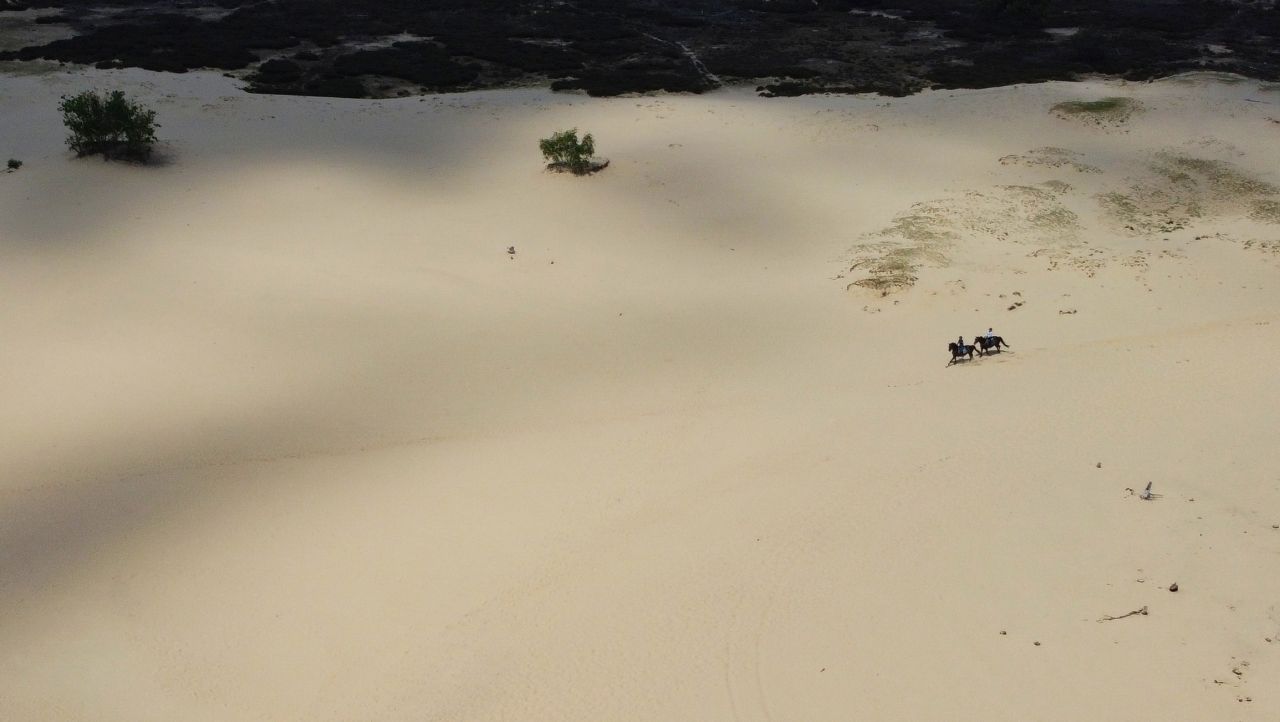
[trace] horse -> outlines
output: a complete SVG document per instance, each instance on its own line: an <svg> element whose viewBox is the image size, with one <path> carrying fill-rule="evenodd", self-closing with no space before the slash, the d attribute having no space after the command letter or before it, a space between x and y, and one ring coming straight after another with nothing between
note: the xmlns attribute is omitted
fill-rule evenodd
<svg viewBox="0 0 1280 722"><path fill-rule="evenodd" d="M985 335L977 335L974 339L979 355L985 355L993 352L1000 352L1003 347L1011 346L999 336L993 336L988 339Z"/></svg>
<svg viewBox="0 0 1280 722"><path fill-rule="evenodd" d="M967 356L970 362L973 358L975 347L971 345L965 345L961 346L954 342L950 342L948 346L951 356L948 366L959 361L963 357Z"/></svg>

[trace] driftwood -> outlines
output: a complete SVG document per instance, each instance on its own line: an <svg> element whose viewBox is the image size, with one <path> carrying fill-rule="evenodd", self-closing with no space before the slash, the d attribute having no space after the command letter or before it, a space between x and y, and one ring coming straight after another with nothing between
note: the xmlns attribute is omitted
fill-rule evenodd
<svg viewBox="0 0 1280 722"><path fill-rule="evenodd" d="M1153 482L1148 482L1148 483L1142 492L1137 492L1132 488L1126 487L1125 490L1130 496L1137 495L1141 500L1148 501L1161 498L1163 495L1154 493L1151 491Z"/></svg>
<svg viewBox="0 0 1280 722"><path fill-rule="evenodd" d="M1148 615L1148 610L1147 606L1144 606L1139 609L1117 616L1104 616L1097 620L1099 623L1108 621L1112 621L1125 618L1136 615Z"/></svg>

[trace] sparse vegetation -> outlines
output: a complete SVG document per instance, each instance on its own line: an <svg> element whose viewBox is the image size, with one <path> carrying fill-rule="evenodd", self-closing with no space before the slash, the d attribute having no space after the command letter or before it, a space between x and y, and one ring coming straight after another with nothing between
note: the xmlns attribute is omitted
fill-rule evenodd
<svg viewBox="0 0 1280 722"><path fill-rule="evenodd" d="M588 133L579 138L577 128L553 133L550 137L539 140L539 147L542 154L548 162L548 168L555 170L566 170L577 175L584 175L598 171L607 166L607 161L600 161L594 158L595 149L593 136Z"/></svg>
<svg viewBox="0 0 1280 722"><path fill-rule="evenodd" d="M1155 154L1148 166L1150 175L1137 179L1123 192L1110 192L1096 197L1107 215L1126 230L1137 235L1165 233L1184 228L1202 220L1219 216L1247 216L1253 220L1268 223L1280 223L1280 187L1254 177L1228 163L1218 160L1192 157L1170 152Z"/></svg>
<svg viewBox="0 0 1280 722"><path fill-rule="evenodd" d="M1255 195L1277 195L1280 190L1275 186L1247 175L1221 161L1168 154L1162 154L1159 159L1166 164L1164 168L1153 166L1156 170L1172 180L1184 182L1189 179L1191 174L1201 177L1212 193L1223 198L1236 199L1242 196Z"/></svg>
<svg viewBox="0 0 1280 722"><path fill-rule="evenodd" d="M1280 224L1280 203L1272 200L1255 200L1252 204L1249 215L1254 220L1275 224Z"/></svg>
<svg viewBox="0 0 1280 722"><path fill-rule="evenodd" d="M1121 97L1110 97L1092 101L1070 101L1058 103L1052 106L1051 111L1061 117L1086 119L1101 124L1106 122L1118 124L1124 122L1135 112L1140 109L1140 105L1132 99Z"/></svg>
<svg viewBox="0 0 1280 722"><path fill-rule="evenodd" d="M975 236L994 240L1043 245L1054 248L1068 246L1074 241L1079 224L1076 214L1061 204L1059 196L1070 188L1065 183L1039 186L1003 185L986 192L971 191L961 195L918 203L893 218L890 224L878 231L863 236L864 242L854 246L851 254L853 262L849 270L862 276L849 283L847 289L862 288L872 290L883 296L913 286L922 267L945 267L950 265L949 252L955 244Z"/></svg>
<svg viewBox="0 0 1280 722"><path fill-rule="evenodd" d="M91 90L72 96L63 96L59 108L63 115L63 121L70 132L67 139L68 146L79 156L102 154L105 160L118 159L145 161L149 159L155 140L155 112L145 108L127 97L119 90L103 95Z"/></svg>
<svg viewBox="0 0 1280 722"><path fill-rule="evenodd" d="M1082 155L1072 150L1050 146L1033 149L1022 154L1012 154L1000 158L999 162L1003 165L1017 164L1027 166L1041 166L1053 168L1068 167L1078 172L1096 174L1101 172L1100 168L1081 162Z"/></svg>
<svg viewBox="0 0 1280 722"><path fill-rule="evenodd" d="M1083 113L1111 113L1125 106L1127 99L1113 97L1092 101L1073 101L1056 104L1054 110L1070 114Z"/></svg>
<svg viewBox="0 0 1280 722"><path fill-rule="evenodd" d="M23 165L22 161L16 159L10 158L7 162L6 167L9 172L16 171Z"/></svg>
<svg viewBox="0 0 1280 722"><path fill-rule="evenodd" d="M914 285L918 278L916 273L920 266L927 263L935 266L945 266L949 264L949 259L944 253L936 249L922 245L887 248L887 244L877 244L884 251L883 255L875 256L854 263L850 269L865 272L867 276L852 282L849 286L857 286L878 292L883 296L900 289L908 288ZM873 246L867 245L863 250L870 250Z"/></svg>

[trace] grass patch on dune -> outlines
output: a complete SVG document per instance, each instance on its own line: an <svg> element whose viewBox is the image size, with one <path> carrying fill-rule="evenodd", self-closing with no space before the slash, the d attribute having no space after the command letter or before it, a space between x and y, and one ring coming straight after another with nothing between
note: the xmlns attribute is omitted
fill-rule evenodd
<svg viewBox="0 0 1280 722"><path fill-rule="evenodd" d="M1097 198L1105 213L1128 230L1140 234L1168 233L1187 227L1193 220L1202 216L1202 211L1196 203L1164 194L1147 187L1137 185L1130 189L1130 193L1113 192L1101 194Z"/></svg>
<svg viewBox="0 0 1280 722"><path fill-rule="evenodd" d="M1072 185L1068 183L1058 180L1051 180L1041 183L1040 185L1057 195L1063 195L1072 190Z"/></svg>
<svg viewBox="0 0 1280 722"><path fill-rule="evenodd" d="M1013 230L1019 237L1032 236L1040 240L1061 240L1073 235L1079 223L1078 215L1061 204L1056 198L1070 190L1071 186L1063 182L1051 180L1034 186L1018 185L1008 185L999 187L1008 194L1005 198L1006 206L1001 214L1001 226Z"/></svg>
<svg viewBox="0 0 1280 722"><path fill-rule="evenodd" d="M1274 195L1280 191L1276 186L1247 175L1227 163L1221 161L1168 154L1162 154L1155 167L1169 177L1178 179L1183 182L1194 175L1203 181L1211 193L1223 197Z"/></svg>
<svg viewBox="0 0 1280 722"><path fill-rule="evenodd" d="M939 208L931 204L919 204L910 213L899 216L887 227L881 231L878 235L898 237L917 244L935 244L947 241L954 237L954 232L944 225L945 213Z"/></svg>
<svg viewBox="0 0 1280 722"><path fill-rule="evenodd" d="M1139 178L1123 191L1102 194L1096 197L1105 214L1128 231L1140 235L1171 232L1186 227L1198 220L1218 216L1247 216L1254 220L1269 223L1280 223L1280 204L1274 196L1280 195L1280 187L1251 176L1226 162L1165 152L1157 154L1147 165L1148 175Z"/></svg>
<svg viewBox="0 0 1280 722"><path fill-rule="evenodd" d="M1035 212L1029 215L1028 221L1032 227L1043 230L1060 230L1069 228L1078 223L1078 215L1062 206L1053 206Z"/></svg>
<svg viewBox="0 0 1280 722"><path fill-rule="evenodd" d="M1126 107L1128 99L1116 97L1112 97L1094 101L1071 101L1059 103L1053 106L1053 110L1069 114L1088 113L1100 114L1116 112Z"/></svg>
<svg viewBox="0 0 1280 722"><path fill-rule="evenodd" d="M1254 200L1249 212L1249 217L1255 220L1267 223L1276 224L1280 224L1280 202L1273 200Z"/></svg>
<svg viewBox="0 0 1280 722"><path fill-rule="evenodd" d="M950 250L966 241L1032 243L1050 245L1069 243L1076 233L1078 222L1077 216L1059 202L1058 197L1070 187L1064 183L1051 185L1008 185L914 204L881 229L863 236L863 242L853 247L850 271L861 276L847 287L870 289L884 295L913 286L918 279L918 271L922 266L945 267L951 265Z"/></svg>
<svg viewBox="0 0 1280 722"><path fill-rule="evenodd" d="M1133 99L1121 97L1108 97L1103 99L1088 101L1064 101L1051 106L1050 111L1060 117L1086 120L1101 124L1117 124L1125 122L1136 112L1141 109L1141 105Z"/></svg>
<svg viewBox="0 0 1280 722"><path fill-rule="evenodd" d="M1029 167L1067 168L1083 173L1101 173L1100 168L1081 162L1082 155L1074 151L1058 147L1048 146L1030 150L1025 153L1008 155L1000 158L999 162L1003 165L1021 165Z"/></svg>
<svg viewBox="0 0 1280 722"><path fill-rule="evenodd" d="M868 274L863 278L855 281L850 285L878 291L884 296L895 290L911 287L918 280L917 271L924 264L939 266L948 265L949 260L945 254L936 248L925 245L894 247L888 244L870 244L880 246L884 253L855 262L850 268Z"/></svg>

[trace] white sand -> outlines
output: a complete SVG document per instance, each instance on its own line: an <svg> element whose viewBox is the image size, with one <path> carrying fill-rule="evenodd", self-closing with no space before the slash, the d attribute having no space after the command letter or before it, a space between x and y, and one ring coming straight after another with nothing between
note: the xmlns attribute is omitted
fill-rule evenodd
<svg viewBox="0 0 1280 722"><path fill-rule="evenodd" d="M221 75L93 72L0 77L0 155L27 163L0 183L0 720L200 721L372 720L1274 720L1280 717L1280 383L1280 254L1280 226L1244 217L1269 191L1154 173L1161 157L1227 161L1243 176L1280 184L1280 92L1200 77L1142 85L1094 82L879 98L758 99L746 91L604 101L525 90L380 102L247 96ZM165 164L142 168L67 157L56 97L88 87L129 89L160 113ZM920 201L915 226L953 238L930 247L916 285L885 297L855 286L851 265L903 247L902 237L871 236ZM542 172L536 138L571 125L593 132L611 168L589 179ZM1182 230L1133 234L1105 214L1096 194L1125 191L1145 210L1201 213ZM1136 98L1145 108L1121 125L1099 127L1050 115L1052 103L1114 95ZM1014 351L946 369L945 342L994 325ZM1146 503L1124 491L1150 482L1162 498ZM1150 614L1098 623L1146 605ZM1026 153L1051 145L1080 155Z"/></svg>

